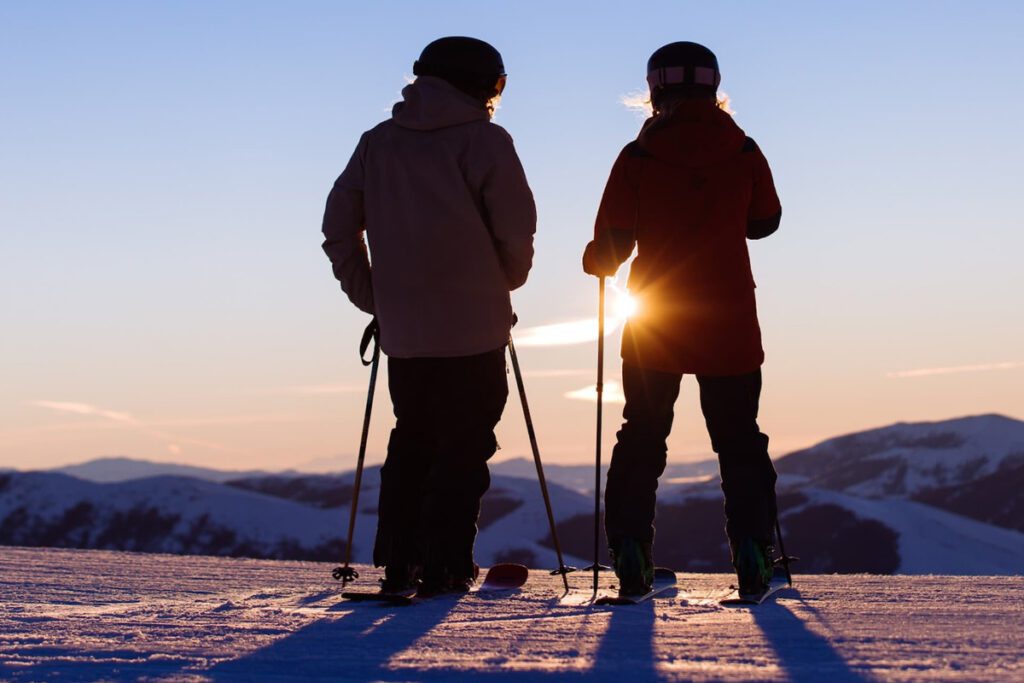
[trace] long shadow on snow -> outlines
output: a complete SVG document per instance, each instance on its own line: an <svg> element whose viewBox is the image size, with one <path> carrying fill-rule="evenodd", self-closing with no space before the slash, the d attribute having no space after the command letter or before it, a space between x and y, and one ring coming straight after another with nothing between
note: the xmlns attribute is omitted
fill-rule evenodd
<svg viewBox="0 0 1024 683"><path fill-rule="evenodd" d="M323 619L241 659L223 663L204 673L215 680L302 679L408 681L411 675L417 680L455 680L534 681L543 679L600 681L605 680L620 682L625 675L632 683L660 681L654 665L653 639L655 616L654 601L635 606L612 608L589 608L592 614L610 611L609 624L596 651L594 666L584 671L504 670L469 670L440 667L418 670L386 668L390 658L406 649L446 618L459 602L438 600L409 608L389 608L369 605L356 608L342 619ZM407 610L415 610L414 614L403 614ZM567 643L570 651L575 644Z"/></svg>
<svg viewBox="0 0 1024 683"><path fill-rule="evenodd" d="M21 654L28 657L48 658L39 663L0 664L0 680L27 681L55 680L71 682L79 681L156 679L182 675L183 669L199 662L193 661L164 659L156 661L152 659L159 652L115 649L107 650L84 649L70 645L66 647L19 648Z"/></svg>
<svg viewBox="0 0 1024 683"><path fill-rule="evenodd" d="M329 610L336 612L349 612L340 618L323 618L267 646L238 659L222 663L203 673L215 680L384 680L391 672L383 668L393 655L403 651L441 622L458 605L457 601L435 600L409 607L368 604L353 607L342 602Z"/></svg>
<svg viewBox="0 0 1024 683"><path fill-rule="evenodd" d="M825 638L812 632L800 618L785 606L774 600L770 599L763 604L750 609L755 622L775 652L790 681L794 683L808 683L827 680L831 683L849 683L873 680L853 669ZM798 590L790 588L779 595L799 597Z"/></svg>
<svg viewBox="0 0 1024 683"><path fill-rule="evenodd" d="M654 649L655 601L649 600L638 605L613 607L610 622L596 653L594 666L580 676L589 680L608 680L617 681L628 680L632 683L662 680L655 668L656 659Z"/></svg>

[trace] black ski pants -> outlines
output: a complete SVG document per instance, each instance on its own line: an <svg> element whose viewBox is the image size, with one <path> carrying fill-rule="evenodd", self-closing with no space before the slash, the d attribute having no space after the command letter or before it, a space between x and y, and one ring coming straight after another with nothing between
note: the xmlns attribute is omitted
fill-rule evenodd
<svg viewBox="0 0 1024 683"><path fill-rule="evenodd" d="M761 372L735 376L697 376L701 407L714 450L718 455L725 502L726 531L733 545L748 536L771 543L776 512L775 490L776 474L768 453L768 437L760 431L756 421L761 387ZM626 402L623 414L625 422L618 433L607 480L605 525L610 546L615 547L622 538L631 537L641 541L653 541L658 479L666 467L667 453L666 440L671 430L674 404L679 394L682 375L644 369L624 363L622 370L623 386Z"/></svg>
<svg viewBox="0 0 1024 683"><path fill-rule="evenodd" d="M498 447L493 431L502 414L508 394L504 347L487 353L465 357L388 359L389 388L397 423L391 433L385 464L382 468L374 565L422 565L427 575L446 572L459 577L473 576L473 550L481 499L491 483L487 463Z"/></svg>

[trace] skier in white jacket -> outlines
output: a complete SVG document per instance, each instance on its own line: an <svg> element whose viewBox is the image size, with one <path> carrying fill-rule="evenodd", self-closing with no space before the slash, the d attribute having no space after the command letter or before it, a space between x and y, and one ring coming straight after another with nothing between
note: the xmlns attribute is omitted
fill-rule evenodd
<svg viewBox="0 0 1024 683"><path fill-rule="evenodd" d="M385 567L384 590L429 593L468 590L476 575L472 552L481 498L490 484L487 462L497 448L494 431L508 397L504 351L512 322L510 291L524 285L532 263L536 213L533 197L509 134L490 120L507 79L500 53L488 44L472 38L448 37L429 43L414 66L417 80L405 88L391 118L363 134L350 161L329 194L323 225L324 247L343 290L355 305L378 319L382 349L388 356L389 388L396 418L381 476L374 564Z"/></svg>

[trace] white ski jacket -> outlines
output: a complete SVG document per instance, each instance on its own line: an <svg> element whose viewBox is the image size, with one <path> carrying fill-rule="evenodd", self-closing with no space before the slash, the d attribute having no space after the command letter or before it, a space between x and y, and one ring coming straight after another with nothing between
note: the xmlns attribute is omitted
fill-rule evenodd
<svg viewBox="0 0 1024 683"><path fill-rule="evenodd" d="M382 349L394 358L471 356L502 347L508 339L512 316L509 292L524 284L532 264L536 212L533 197L509 134L490 120L486 109L445 81L434 77L421 77L402 91L404 101L395 105L392 118L363 134L351 159L329 194L323 223L324 247L343 290L359 309L378 316Z"/></svg>

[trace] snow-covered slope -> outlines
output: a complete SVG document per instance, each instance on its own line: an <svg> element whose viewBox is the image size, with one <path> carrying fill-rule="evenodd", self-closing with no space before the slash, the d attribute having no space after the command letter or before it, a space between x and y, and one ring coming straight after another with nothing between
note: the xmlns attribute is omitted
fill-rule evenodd
<svg viewBox="0 0 1024 683"><path fill-rule="evenodd" d="M280 558L318 556L337 550L337 533L330 525L339 518L336 513L211 482L182 477L164 476L103 485L52 472L0 474L0 542L12 545L54 545L74 547Z"/></svg>
<svg viewBox="0 0 1024 683"><path fill-rule="evenodd" d="M938 422L904 423L834 438L807 449L790 454L776 462L779 473L801 476L807 484L865 497L908 497L933 489L968 483L1024 461L1024 422L999 415L982 415Z"/></svg>
<svg viewBox="0 0 1024 683"><path fill-rule="evenodd" d="M868 499L820 489L804 490L807 502L788 510L783 518L788 530L792 528L800 516L821 517L823 506L836 506L852 514L863 524L864 520L874 521L895 533L899 563L896 572L906 574L940 574L967 575L1024 574L1024 533L982 523L916 502L896 499ZM880 552L878 544L869 542L857 548L858 552L869 555ZM856 540L848 536L839 540L848 546ZM815 571L813 566L802 571ZM813 554L807 559L814 563Z"/></svg>
<svg viewBox="0 0 1024 683"><path fill-rule="evenodd" d="M802 576L772 601L755 609L727 609L716 604L733 578L723 574L681 574L679 592L636 607L573 607L560 604L560 579L535 570L524 589L500 600L476 595L438 599L409 607L354 606L341 600L327 564L79 551L9 548L0 557L0 679L18 681L162 680L167 681L547 681L575 680L644 683L651 681L1019 681L1024 679L1024 577L954 577ZM361 565L359 587L373 587L380 573ZM571 577L575 590L590 591L588 575Z"/></svg>
<svg viewBox="0 0 1024 683"><path fill-rule="evenodd" d="M344 495L339 506L323 507L315 494L324 492L325 484L351 488L351 474L340 477L300 477L305 487L281 486L271 495L241 487L182 477L162 476L115 483L93 483L52 471L0 474L0 544L132 550L155 552L321 560L340 558L349 515L350 496ZM558 566L552 551L539 544L550 534L537 482L509 477L494 477L481 514L477 559L484 564L515 558L540 566ZM370 563L376 522L376 504L379 488L379 468L368 468L364 477L354 538L354 561ZM579 513L591 504L584 496L552 484L550 490L553 506L559 518ZM266 484L263 478L243 481L247 487ZM281 497L283 492L296 498Z"/></svg>

